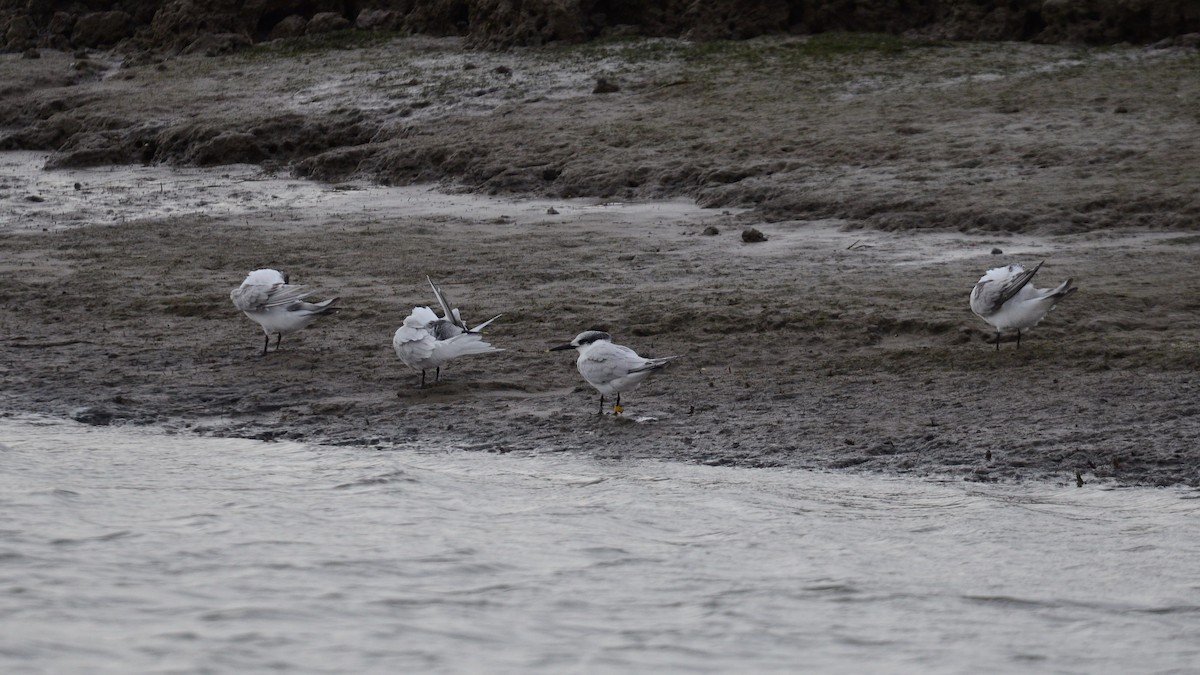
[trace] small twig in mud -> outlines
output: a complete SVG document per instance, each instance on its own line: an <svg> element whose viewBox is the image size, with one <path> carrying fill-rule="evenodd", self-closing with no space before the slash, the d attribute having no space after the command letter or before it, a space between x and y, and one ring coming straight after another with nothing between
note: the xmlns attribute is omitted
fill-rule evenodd
<svg viewBox="0 0 1200 675"><path fill-rule="evenodd" d="M855 250L869 248L871 247L871 245L862 243L862 240L857 240L848 246L846 250Z"/></svg>
<svg viewBox="0 0 1200 675"><path fill-rule="evenodd" d="M685 79L681 80L675 81L661 85L650 90L648 93L652 93L660 90L676 86L684 85L690 83L690 81Z"/></svg>
<svg viewBox="0 0 1200 675"><path fill-rule="evenodd" d="M95 344L89 341L79 340L65 340L63 341L32 343L28 343L11 341L7 343L9 347L24 348L49 348L73 345L76 344Z"/></svg>

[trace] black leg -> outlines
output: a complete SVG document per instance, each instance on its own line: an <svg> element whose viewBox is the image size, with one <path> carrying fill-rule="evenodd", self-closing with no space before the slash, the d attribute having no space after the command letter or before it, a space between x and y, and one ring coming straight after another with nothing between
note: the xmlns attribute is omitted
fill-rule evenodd
<svg viewBox="0 0 1200 675"><path fill-rule="evenodd" d="M1001 333L998 331L996 334L995 344L997 353L1000 349L1000 345Z"/></svg>
<svg viewBox="0 0 1200 675"><path fill-rule="evenodd" d="M423 388L425 385L425 372L424 368L421 372L421 379L420 383L419 388Z"/></svg>
<svg viewBox="0 0 1200 675"><path fill-rule="evenodd" d="M435 371L435 382L440 382L440 366L438 366Z"/></svg>
<svg viewBox="0 0 1200 675"><path fill-rule="evenodd" d="M264 348L263 346L262 356L266 356L268 347L269 345L269 334L265 334Z"/></svg>
<svg viewBox="0 0 1200 675"><path fill-rule="evenodd" d="M604 414L604 397L602 394L600 398L600 404L599 413L602 417Z"/></svg>
<svg viewBox="0 0 1200 675"><path fill-rule="evenodd" d="M1020 343L1021 333L1019 329L1017 332L1017 338L1016 343L1018 349L1020 345Z"/></svg>
<svg viewBox="0 0 1200 675"><path fill-rule="evenodd" d="M282 333L279 333L277 336L276 351L278 351L282 338Z"/></svg>

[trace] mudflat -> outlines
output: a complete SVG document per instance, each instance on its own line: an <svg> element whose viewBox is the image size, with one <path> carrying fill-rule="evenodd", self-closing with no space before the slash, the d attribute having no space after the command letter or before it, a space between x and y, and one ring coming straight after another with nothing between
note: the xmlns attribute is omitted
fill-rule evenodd
<svg viewBox="0 0 1200 675"><path fill-rule="evenodd" d="M353 42L284 42L220 57L0 56L6 91L1 108L0 213L0 406L103 423L152 424L174 431L386 447L409 442L493 452L578 452L602 458L650 458L714 464L879 471L969 479L1200 485L1200 232L1200 59L1195 50L924 42L877 36L816 36L696 44L669 40L616 40L579 46L487 52L464 50L456 39L374 37ZM441 382L424 388L391 350L391 335L414 305L434 304L425 276L438 282L471 323L502 312L487 337L502 353L466 357L443 368ZM1073 278L1079 289L1016 344L1009 334L996 351L990 328L970 312L967 294L989 267L1045 260L1038 287ZM317 299L338 295L343 307L260 358L262 332L233 308L227 293L258 266L285 269ZM581 380L570 355L544 351L594 327L647 356L682 356L624 400L625 415L598 415L598 394ZM743 241L751 227L766 241Z"/></svg>

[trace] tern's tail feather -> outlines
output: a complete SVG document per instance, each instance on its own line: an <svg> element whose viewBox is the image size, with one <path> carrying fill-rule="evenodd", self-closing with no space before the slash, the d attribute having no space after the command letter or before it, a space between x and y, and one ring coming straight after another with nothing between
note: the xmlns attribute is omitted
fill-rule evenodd
<svg viewBox="0 0 1200 675"><path fill-rule="evenodd" d="M341 298L335 297L318 303L303 303L305 310L318 315L323 315L336 313L341 308L334 306Z"/></svg>
<svg viewBox="0 0 1200 675"><path fill-rule="evenodd" d="M1049 297L1054 297L1060 300L1066 297L1077 290L1077 287L1070 286L1073 280L1069 278L1046 295Z"/></svg>
<svg viewBox="0 0 1200 675"><path fill-rule="evenodd" d="M480 335L473 333L463 333L445 341L441 341L437 344L438 356L441 360L446 361L460 356L493 352L505 351L494 347L482 339Z"/></svg>
<svg viewBox="0 0 1200 675"><path fill-rule="evenodd" d="M499 314L484 322L470 329L469 333L477 333L503 315Z"/></svg>
<svg viewBox="0 0 1200 675"><path fill-rule="evenodd" d="M628 371L631 373L661 369L670 362L676 359L680 358L680 356L671 356L667 357L664 357L649 359L647 363L642 366Z"/></svg>

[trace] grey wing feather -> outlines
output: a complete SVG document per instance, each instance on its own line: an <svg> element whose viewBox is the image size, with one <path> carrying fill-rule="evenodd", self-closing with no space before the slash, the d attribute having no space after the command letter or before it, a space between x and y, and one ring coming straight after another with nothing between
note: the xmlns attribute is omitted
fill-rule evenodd
<svg viewBox="0 0 1200 675"><path fill-rule="evenodd" d="M629 348L622 345L612 344L605 351L594 351L590 356L590 360L605 367L605 371L610 370L612 376L621 376L644 369L647 364L645 359Z"/></svg>
<svg viewBox="0 0 1200 675"><path fill-rule="evenodd" d="M301 301L310 294L304 285L289 285L285 284L274 286L268 291L266 300L263 304L264 307L272 307L288 305Z"/></svg>
<svg viewBox="0 0 1200 675"><path fill-rule="evenodd" d="M1038 273L1038 269L1042 269L1042 263L1035 264L1032 269L1028 269L1010 279L1000 287L1000 294L997 295L996 303L992 310L993 311L1000 309L1000 306L1008 301L1013 299L1013 295L1020 293L1027 283L1033 280L1033 275Z"/></svg>
<svg viewBox="0 0 1200 675"><path fill-rule="evenodd" d="M457 312L451 309L448 302L440 288L432 282L431 278L427 275L427 280L443 311L443 318L462 329L466 333L467 328L459 316Z"/></svg>
<svg viewBox="0 0 1200 675"><path fill-rule="evenodd" d="M239 287L233 289L230 293L230 297L237 309L243 311L252 311L261 305L266 299L266 294L264 290L257 287Z"/></svg>
<svg viewBox="0 0 1200 675"><path fill-rule="evenodd" d="M1039 263L1030 270L1026 270L1014 276L999 286L990 281L982 282L977 286L982 314L987 315L993 314L1030 282L1045 261Z"/></svg>
<svg viewBox="0 0 1200 675"><path fill-rule="evenodd" d="M293 303L301 300L308 295L306 287L301 285L294 285L278 284L270 287L254 286L239 287L231 292L231 298L237 308L243 311L259 311L269 308Z"/></svg>
<svg viewBox="0 0 1200 675"><path fill-rule="evenodd" d="M627 375L629 371L626 359L621 358L614 354L600 355L592 354L580 364L580 371L587 381L595 383L607 383Z"/></svg>
<svg viewBox="0 0 1200 675"><path fill-rule="evenodd" d="M1003 303L995 301L1001 289L991 280L985 280L977 283L972 292L971 299L971 307L973 311L981 316L989 316L995 313Z"/></svg>

